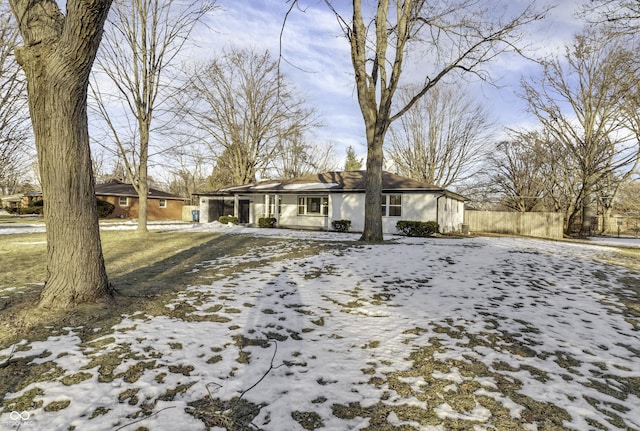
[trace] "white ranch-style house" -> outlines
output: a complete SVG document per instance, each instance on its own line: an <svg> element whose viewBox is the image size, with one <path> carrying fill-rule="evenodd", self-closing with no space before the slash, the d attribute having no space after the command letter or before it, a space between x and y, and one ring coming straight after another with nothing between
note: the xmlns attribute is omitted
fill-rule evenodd
<svg viewBox="0 0 640 431"><path fill-rule="evenodd" d="M200 222L204 223L217 221L220 216L235 216L241 224L256 225L260 217L274 217L277 221L277 226L283 228L332 230L332 220L351 220L351 231L360 231L364 229L365 183L366 171L342 171L325 173L286 180L270 180L247 185L225 188L209 193L198 193L200 205ZM383 172L382 198L383 232L387 234L397 233L396 224L399 220L424 221L437 221L442 233L461 231L464 218L464 197L448 190L387 172Z"/></svg>

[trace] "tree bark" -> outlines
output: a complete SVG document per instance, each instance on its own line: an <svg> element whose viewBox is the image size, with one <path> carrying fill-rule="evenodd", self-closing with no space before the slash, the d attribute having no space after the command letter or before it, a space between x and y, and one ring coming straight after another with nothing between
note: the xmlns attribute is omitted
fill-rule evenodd
<svg viewBox="0 0 640 431"><path fill-rule="evenodd" d="M140 160L138 174L138 182L136 187L139 197L139 209L137 229L137 233L144 234L148 232L147 222L148 220L148 195L149 191L148 176L148 170L149 148L151 122L149 113L149 121L142 121L139 128L140 134Z"/></svg>
<svg viewBox="0 0 640 431"><path fill-rule="evenodd" d="M382 186L383 146L384 136L378 136L369 141L366 167L365 188L365 206L364 229L360 240L366 242L375 243L383 241L382 217L381 202Z"/></svg>
<svg viewBox="0 0 640 431"><path fill-rule="evenodd" d="M66 18L60 11L55 1L11 0L12 9L19 23L25 46L16 50L16 58L26 73L30 115L33 127L41 177L47 238L47 270L45 284L39 299L38 306L67 308L82 303L110 299L114 292L107 276L101 246L89 142L87 112L87 90L89 73L101 39L102 27L110 6L110 0L68 0Z"/></svg>
<svg viewBox="0 0 640 431"><path fill-rule="evenodd" d="M593 197L591 183L584 185L584 192L582 210L582 217L580 233L580 237L587 237L591 235L593 227L592 222L594 214L593 201ZM591 182L588 179L587 182Z"/></svg>

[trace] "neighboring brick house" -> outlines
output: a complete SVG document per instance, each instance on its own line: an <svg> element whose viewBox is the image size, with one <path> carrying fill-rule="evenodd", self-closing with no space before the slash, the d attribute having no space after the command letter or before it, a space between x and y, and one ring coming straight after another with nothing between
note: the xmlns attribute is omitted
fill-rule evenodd
<svg viewBox="0 0 640 431"><path fill-rule="evenodd" d="M113 179L110 183L96 184L95 189L97 199L109 202L116 207L109 218L137 219L139 212L139 200L138 195L133 185L121 182ZM147 214L148 220L181 220L183 207L185 203L185 199L165 192L150 188L147 200Z"/></svg>

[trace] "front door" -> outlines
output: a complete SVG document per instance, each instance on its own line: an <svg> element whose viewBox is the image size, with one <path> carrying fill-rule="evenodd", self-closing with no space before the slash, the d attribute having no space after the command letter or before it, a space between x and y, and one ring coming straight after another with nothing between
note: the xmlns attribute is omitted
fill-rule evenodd
<svg viewBox="0 0 640 431"><path fill-rule="evenodd" d="M246 199L242 199L238 201L239 211L239 220L238 218L239 223L247 224L251 221L249 220L250 210L250 200Z"/></svg>

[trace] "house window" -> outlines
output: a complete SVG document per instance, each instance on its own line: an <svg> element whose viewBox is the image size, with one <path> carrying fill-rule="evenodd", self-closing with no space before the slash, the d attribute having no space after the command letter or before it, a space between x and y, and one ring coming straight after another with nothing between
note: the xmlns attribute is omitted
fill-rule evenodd
<svg viewBox="0 0 640 431"><path fill-rule="evenodd" d="M394 194L392 195L382 195L381 198L382 212L382 216L396 217L400 217L402 214L402 194Z"/></svg>
<svg viewBox="0 0 640 431"><path fill-rule="evenodd" d="M324 196L316 197L298 197L298 215L321 215L328 216L328 197Z"/></svg>
<svg viewBox="0 0 640 431"><path fill-rule="evenodd" d="M162 208L166 208L167 206L167 200L165 199L160 199L159 202L159 207Z"/></svg>
<svg viewBox="0 0 640 431"><path fill-rule="evenodd" d="M268 217L275 217L275 207L277 201L278 209L278 214L282 214L282 200L280 196L274 195L273 196L267 195L266 197L268 204L267 202L268 212Z"/></svg>
<svg viewBox="0 0 640 431"><path fill-rule="evenodd" d="M128 201L128 197L119 197L119 206L124 207L128 206L129 205Z"/></svg>

